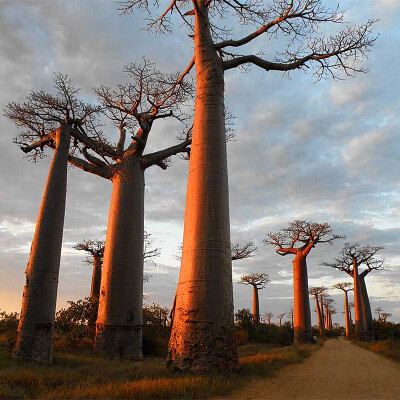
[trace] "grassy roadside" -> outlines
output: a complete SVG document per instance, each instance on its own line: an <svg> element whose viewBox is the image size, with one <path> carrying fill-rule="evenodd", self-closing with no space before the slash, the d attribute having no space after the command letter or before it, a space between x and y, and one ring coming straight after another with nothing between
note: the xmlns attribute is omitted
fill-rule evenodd
<svg viewBox="0 0 400 400"><path fill-rule="evenodd" d="M108 359L97 355L89 348L65 348L55 351L54 363L50 366L18 361L11 359L9 350L4 343L0 343L0 399L29 399L33 398L48 399L126 399L130 398L151 399L183 398L188 399L207 398L213 396L227 395L244 384L253 376L272 376L284 366L301 362L322 345L307 345L296 347L284 347L278 348L260 344L251 344L240 346L240 373L225 374L221 373L200 376L166 371L165 360L161 358L149 358L141 362L133 363L128 361Z"/></svg>
<svg viewBox="0 0 400 400"><path fill-rule="evenodd" d="M400 361L400 340L396 340L388 339L389 340L384 340L377 342L369 343L371 342L352 342L359 346L396 361Z"/></svg>

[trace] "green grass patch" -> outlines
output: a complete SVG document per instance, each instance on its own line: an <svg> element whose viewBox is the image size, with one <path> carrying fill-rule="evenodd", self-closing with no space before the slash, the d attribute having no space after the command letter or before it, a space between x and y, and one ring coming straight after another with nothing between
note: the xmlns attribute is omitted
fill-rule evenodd
<svg viewBox="0 0 400 400"><path fill-rule="evenodd" d="M57 346L53 365L46 365L12 359L10 350L4 343L0 343L0 399L129 399L172 399L182 398L187 399L208 398L213 396L228 395L234 390L246 384L251 376L272 376L283 366L300 362L320 346L310 345L295 347L273 347L267 344L247 344L239 347L240 361L240 373L219 373L197 376L190 374L167 371L164 358L148 358L141 362L133 362L99 356L87 347L76 348Z"/></svg>

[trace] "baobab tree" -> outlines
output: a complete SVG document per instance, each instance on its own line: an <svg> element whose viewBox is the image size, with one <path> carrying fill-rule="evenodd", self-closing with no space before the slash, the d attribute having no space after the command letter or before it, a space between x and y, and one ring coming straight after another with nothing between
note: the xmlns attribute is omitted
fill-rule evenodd
<svg viewBox="0 0 400 400"><path fill-rule="evenodd" d="M285 313L280 313L282 314L278 314L277 317L279 320L279 328L283 327L282 326L282 323L281 322L282 318L287 314Z"/></svg>
<svg viewBox="0 0 400 400"><path fill-rule="evenodd" d="M146 10L150 30L167 31L172 30L171 14L177 14L188 28L189 36L193 40L194 56L191 64L196 66L196 96L192 152L189 165L182 260L176 300L176 309L170 339L168 365L181 370L201 370L238 368L238 360L234 337L232 273L230 255L230 232L227 164L225 134L224 72L236 68L254 65L268 71L288 72L293 70L314 68L318 80L325 75L335 76L341 71L348 75L366 71L357 63L369 50L375 39L370 37L372 21L360 26L350 26L330 37L321 37L319 26L325 23L342 24L342 13L323 6L320 0L278 0L269 2L246 0L242 2L195 0L181 2L174 0L161 12L154 11L160 7L159 1L135 0L120 0L122 13ZM271 60L260 55L263 50L252 47L253 52L244 54L246 45L253 44L260 38L271 39L282 35L287 41ZM242 37L234 38L236 31L219 22L232 13L238 17L241 25L245 25L251 30Z"/></svg>
<svg viewBox="0 0 400 400"><path fill-rule="evenodd" d="M268 312L264 314L264 316L266 320L268 325L271 325L271 320L273 316L274 318L274 314L270 312Z"/></svg>
<svg viewBox="0 0 400 400"><path fill-rule="evenodd" d="M369 300L363 297L368 297L364 283L363 287L360 279L364 279L366 274L363 274L363 278L360 277L359 267L364 264L367 265L367 271L369 268L382 269L384 265L384 261L380 259L375 258L376 253L383 249L383 247L366 245L361 245L357 243L345 243L338 256L331 262L324 262L323 265L328 266L343 271L353 278L355 318L355 335L356 339L370 339L373 335L373 331L372 314L370 310ZM371 315L371 322L369 322L369 315ZM369 312L366 310L369 306Z"/></svg>
<svg viewBox="0 0 400 400"><path fill-rule="evenodd" d="M256 254L257 248L252 241L244 243L239 242L231 245L231 261L247 259L254 257ZM176 300L176 294L175 294L169 318L171 329L173 324L175 312ZM181 262L182 256L182 243L178 247L178 254L173 257Z"/></svg>
<svg viewBox="0 0 400 400"><path fill-rule="evenodd" d="M390 313L381 313L382 319L382 320L385 324L387 320L387 318L389 318L393 315Z"/></svg>
<svg viewBox="0 0 400 400"><path fill-rule="evenodd" d="M105 246L105 241L95 240L84 240L84 241L77 243L73 249L85 251L90 254L91 259L88 258L85 262L88 263L93 264L92 280L91 287L90 298L98 301L100 293L100 287L103 263L104 250ZM150 234L145 231L144 234L144 250L143 257L144 261L151 261L160 255L160 248L153 248L152 242L150 239ZM147 282L150 276L144 273L143 281Z"/></svg>
<svg viewBox="0 0 400 400"><path fill-rule="evenodd" d="M375 311L378 315L378 321L381 321L381 313L383 309L382 307L378 307L374 309L376 310Z"/></svg>
<svg viewBox="0 0 400 400"><path fill-rule="evenodd" d="M324 293L326 292L327 288L325 287L313 287L309 289L309 294L314 296L316 304L317 319L320 335L322 335L325 333L324 322L323 304L320 301L320 296Z"/></svg>
<svg viewBox="0 0 400 400"><path fill-rule="evenodd" d="M92 154L90 158L91 165L81 169L101 176L112 181L113 187L108 222L100 293L98 317L96 327L95 349L102 353L122 358L135 359L142 359L143 291L144 204L144 177L146 169L155 165L165 170L167 167L166 160L173 155L181 153L189 153L191 140L188 135L179 144L150 154L144 154L150 132L156 120L180 116L180 107L187 98L190 91L190 85L184 82L185 72L181 75L158 72L151 62L144 60L141 65L132 64L124 68L131 80L124 85L119 85L117 91L106 87L99 87L96 92L104 109L105 114L119 129L119 141L108 154L109 162L104 163ZM129 145L125 147L126 137L126 129L136 130ZM73 164L81 168L78 162Z"/></svg>
<svg viewBox="0 0 400 400"><path fill-rule="evenodd" d="M98 125L99 106L90 105L78 99L78 91L67 76L55 73L53 80L54 94L49 94L43 91L31 92L24 103L10 102L5 109L4 115L13 121L20 131L14 142L35 161L44 157L47 148L54 151L40 207L26 272L26 283L24 287L21 311L16 344L13 357L45 362L52 362L52 337L54 324L65 210L67 177L67 163L69 158L81 152L82 147L91 148L95 146L105 152L108 146L97 141L102 138L101 132L96 133Z"/></svg>
<svg viewBox="0 0 400 400"><path fill-rule="evenodd" d="M100 288L102 268L104 252L105 242L100 240L85 240L74 245L74 249L84 251L90 254L91 260L87 258L86 262L92 261L93 265L92 278L90 296L91 300L98 300L100 293Z"/></svg>
<svg viewBox="0 0 400 400"><path fill-rule="evenodd" d="M350 315L348 301L348 292L354 290L352 286L352 283L348 282L340 282L334 285L333 284L333 288L344 291L344 298L345 320L345 327L346 337L348 340L351 336L351 328Z"/></svg>
<svg viewBox="0 0 400 400"><path fill-rule="evenodd" d="M251 273L253 274L244 275L241 277L238 283L247 285L251 285L253 288L253 319L254 323L260 323L259 302L259 296L258 292L266 287L266 286L270 281L268 274L264 273Z"/></svg>
<svg viewBox="0 0 400 400"><path fill-rule="evenodd" d="M329 330L332 329L332 319L331 317L334 310L336 314L336 312L333 307L334 300L330 298L326 297L324 297L323 301L323 305L325 308L325 330Z"/></svg>
<svg viewBox="0 0 400 400"><path fill-rule="evenodd" d="M351 327L353 323L352 316L352 311L350 311L354 308L354 304L355 303L351 302L349 304L349 315L350 321L350 325Z"/></svg>
<svg viewBox="0 0 400 400"><path fill-rule="evenodd" d="M30 117L32 108L36 107L39 121L47 112L45 122L49 119L52 128L56 123L69 127L73 138L73 148L66 156L71 164L85 171L110 180L113 185L104 256L103 274L100 293L98 318L96 328L96 349L106 354L133 359L141 359L141 347L143 288L143 255L144 173L147 168L155 165L166 170L168 158L179 153L189 154L191 140L187 131L184 139L178 144L150 154L144 154L148 138L155 120L174 117L181 119L180 107L190 94L191 86L183 79L188 73L184 71L181 75L160 73L149 61L145 60L142 65L132 64L125 68L132 81L121 86L115 91L103 86L95 91L102 105L90 108L76 99L76 91L71 84L61 86L60 101L45 93L32 94L34 105L17 105L11 104L9 114L16 113L15 121L26 119L28 129L36 120ZM119 138L116 145L110 144L104 137L95 116L100 110L119 131ZM40 138L26 149L39 149L46 143L51 147L54 142L51 135L42 135L41 123L32 134ZM136 131L129 145L125 146L127 130ZM70 121L68 126L62 121ZM49 223L54 225L54 217ZM53 114L57 117L54 123ZM58 282L53 276L52 281Z"/></svg>
<svg viewBox="0 0 400 400"><path fill-rule="evenodd" d="M288 314L288 316L290 320L290 324L292 325L290 325L293 330L294 326L294 310L292 306Z"/></svg>
<svg viewBox="0 0 400 400"><path fill-rule="evenodd" d="M281 229L278 233L269 233L263 243L275 246L277 255L285 256L290 254L295 256L293 262L294 309L294 343L312 342L312 336L311 315L309 299L308 281L307 264L306 259L312 248L321 243L327 243L332 244L334 240L343 237L333 233L329 223L319 223L299 220L290 223L288 228Z"/></svg>

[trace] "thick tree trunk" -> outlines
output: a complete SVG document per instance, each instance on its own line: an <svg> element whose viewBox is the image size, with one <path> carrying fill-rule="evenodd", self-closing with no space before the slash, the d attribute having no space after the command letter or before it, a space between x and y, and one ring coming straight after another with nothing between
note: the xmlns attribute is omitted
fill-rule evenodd
<svg viewBox="0 0 400 400"><path fill-rule="evenodd" d="M293 273L294 295L294 344L312 342L312 336L311 315L309 299L308 283L308 279L306 259L302 254L301 251L298 251L293 261Z"/></svg>
<svg viewBox="0 0 400 400"><path fill-rule="evenodd" d="M237 368L238 360L234 334L232 274L231 260L228 180L224 112L224 80L222 63L213 46L206 7L199 0L195 20L195 59L197 86L196 93L194 126L188 177L181 270L176 295L176 305L169 346L168 365L173 368L182 370L205 371L215 369L228 369Z"/></svg>
<svg viewBox="0 0 400 400"><path fill-rule="evenodd" d="M354 298L355 320L355 338L358 340L365 340L366 336L366 332L363 312L362 307L361 293L360 282L358 271L358 265L354 262L353 268L354 290Z"/></svg>
<svg viewBox="0 0 400 400"><path fill-rule="evenodd" d="M67 161L70 139L70 126L62 125L56 132L56 145L46 184L38 217L29 260L26 271L26 283L24 288L21 313L21 317L18 328L17 340L13 355L16 358L45 362L51 362L53 350L52 345L52 337L54 325L63 231L65 210L67 177Z"/></svg>
<svg viewBox="0 0 400 400"><path fill-rule="evenodd" d="M95 349L99 352L116 357L138 360L142 359L142 333L143 317L142 313L143 301L143 264L144 210L144 171L140 164L140 159L133 157L127 157L112 179L113 185L106 239L100 292L98 316L96 324L96 330Z"/></svg>
<svg viewBox="0 0 400 400"><path fill-rule="evenodd" d="M259 304L259 300L258 289L256 285L253 285L253 319L254 323L259 323L260 321Z"/></svg>
<svg viewBox="0 0 400 400"><path fill-rule="evenodd" d="M346 338L349 339L351 335L350 326L350 320L348 302L348 294L345 290L344 294L345 296L345 326Z"/></svg>
<svg viewBox="0 0 400 400"><path fill-rule="evenodd" d="M367 290L365 282L365 276L360 273L359 278L361 295L361 299L363 314L367 336L368 340L374 340L374 329L372 313Z"/></svg>
<svg viewBox="0 0 400 400"><path fill-rule="evenodd" d="M90 296L92 299L97 298L98 300L100 293L100 288L102 269L102 258L98 256L94 255L93 258L93 266L92 279Z"/></svg>
<svg viewBox="0 0 400 400"><path fill-rule="evenodd" d="M323 314L321 311L321 307L318 300L318 294L315 294L314 297L315 297L317 314L318 325L319 329L320 335L323 335L325 332L324 325L324 321Z"/></svg>

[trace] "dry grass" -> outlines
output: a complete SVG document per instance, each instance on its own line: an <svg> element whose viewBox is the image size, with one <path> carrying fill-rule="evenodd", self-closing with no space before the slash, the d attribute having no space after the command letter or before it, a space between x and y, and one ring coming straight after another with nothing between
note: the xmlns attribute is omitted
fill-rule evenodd
<svg viewBox="0 0 400 400"><path fill-rule="evenodd" d="M358 342L357 344L362 347L372 351L376 353L400 362L400 340L393 340L389 339L373 343Z"/></svg>
<svg viewBox="0 0 400 400"><path fill-rule="evenodd" d="M108 359L95 354L92 350L83 348L65 348L56 350L53 365L44 365L11 359L10 352L5 345L0 343L0 399L29 399L33 398L48 399L158 399L178 398L193 399L222 395L226 395L247 382L249 377L256 375L271 376L283 366L300 362L319 346L311 346L275 348L268 345L249 344L240 347L241 363L240 373L227 374L222 373L200 376L166 371L165 360L160 358L151 358L135 363L123 360Z"/></svg>

